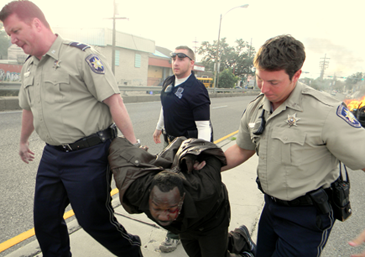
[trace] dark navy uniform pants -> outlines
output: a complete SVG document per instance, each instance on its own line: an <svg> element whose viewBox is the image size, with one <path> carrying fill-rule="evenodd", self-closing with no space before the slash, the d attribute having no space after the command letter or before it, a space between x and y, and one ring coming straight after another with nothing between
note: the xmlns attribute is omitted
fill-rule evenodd
<svg viewBox="0 0 365 257"><path fill-rule="evenodd" d="M142 256L140 248L140 241L139 237L127 233L123 226L116 220L111 203L110 191L111 173L108 166L108 148L110 144L110 139L106 142L92 147L75 151L63 152L52 146L46 145L40 163L36 179L34 206L34 216L35 232L44 257L56 257L71 256L68 231L63 216L66 207L70 203L77 219L82 228L96 240L116 256L137 257Z"/></svg>
<svg viewBox="0 0 365 257"><path fill-rule="evenodd" d="M333 211L327 214L320 214L317 210L315 206L285 206L279 205L275 202L269 196L265 195L265 205L259 223L257 245L257 257L319 257L327 241L334 224Z"/></svg>

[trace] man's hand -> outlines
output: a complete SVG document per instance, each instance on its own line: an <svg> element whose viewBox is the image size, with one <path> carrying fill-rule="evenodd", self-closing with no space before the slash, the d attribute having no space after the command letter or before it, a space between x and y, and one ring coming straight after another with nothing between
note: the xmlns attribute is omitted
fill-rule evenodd
<svg viewBox="0 0 365 257"><path fill-rule="evenodd" d="M30 161L33 161L34 157L34 153L29 149L29 142L22 144L20 144L19 154L23 162L29 164Z"/></svg>
<svg viewBox="0 0 365 257"><path fill-rule="evenodd" d="M365 243L365 229L357 238L349 242L349 246L350 245L355 247L361 245L364 241ZM351 255L351 257L365 257L365 250L363 253L359 254Z"/></svg>
<svg viewBox="0 0 365 257"><path fill-rule="evenodd" d="M159 130L157 128L153 134L153 139L156 144L162 143L161 142L160 137L162 133L162 130Z"/></svg>
<svg viewBox="0 0 365 257"><path fill-rule="evenodd" d="M203 161L199 163L197 160L195 161L193 166L194 170L200 170L207 164L205 163L207 162Z"/></svg>
<svg viewBox="0 0 365 257"><path fill-rule="evenodd" d="M142 150L148 151L149 147L148 146L144 146L142 145L138 148L144 149Z"/></svg>

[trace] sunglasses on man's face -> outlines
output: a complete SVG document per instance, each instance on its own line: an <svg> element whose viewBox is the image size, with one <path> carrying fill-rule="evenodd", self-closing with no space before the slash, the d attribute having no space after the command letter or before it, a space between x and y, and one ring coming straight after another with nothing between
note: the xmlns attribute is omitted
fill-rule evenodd
<svg viewBox="0 0 365 257"><path fill-rule="evenodd" d="M186 57L190 59L191 60L193 59L191 58L187 55L183 53L174 53L174 52L170 54L171 58L175 58L177 56L179 58L185 58Z"/></svg>

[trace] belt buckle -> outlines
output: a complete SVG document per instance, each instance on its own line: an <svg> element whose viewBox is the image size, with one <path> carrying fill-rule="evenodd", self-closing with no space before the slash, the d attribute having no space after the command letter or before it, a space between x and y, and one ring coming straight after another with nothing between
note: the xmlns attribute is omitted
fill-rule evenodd
<svg viewBox="0 0 365 257"><path fill-rule="evenodd" d="M73 150L69 144L65 144L61 146L67 151L65 152L72 151Z"/></svg>

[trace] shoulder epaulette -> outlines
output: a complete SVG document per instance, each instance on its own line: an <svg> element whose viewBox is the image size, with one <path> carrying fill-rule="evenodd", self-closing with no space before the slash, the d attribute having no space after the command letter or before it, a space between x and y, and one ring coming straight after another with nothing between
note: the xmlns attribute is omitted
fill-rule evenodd
<svg viewBox="0 0 365 257"><path fill-rule="evenodd" d="M88 48L90 48L90 46L88 45L76 42L72 42L68 44L71 46L76 47L83 51L84 51Z"/></svg>
<svg viewBox="0 0 365 257"><path fill-rule="evenodd" d="M306 88L302 90L302 94L310 96L314 98L318 101L322 102L324 104L332 106L335 105L337 105L341 102L337 99L336 99L330 95L328 93L328 95L324 93L314 89L310 87L306 87Z"/></svg>
<svg viewBox="0 0 365 257"><path fill-rule="evenodd" d="M256 101L258 99L263 97L265 95L263 93L259 93L259 95L249 103Z"/></svg>

